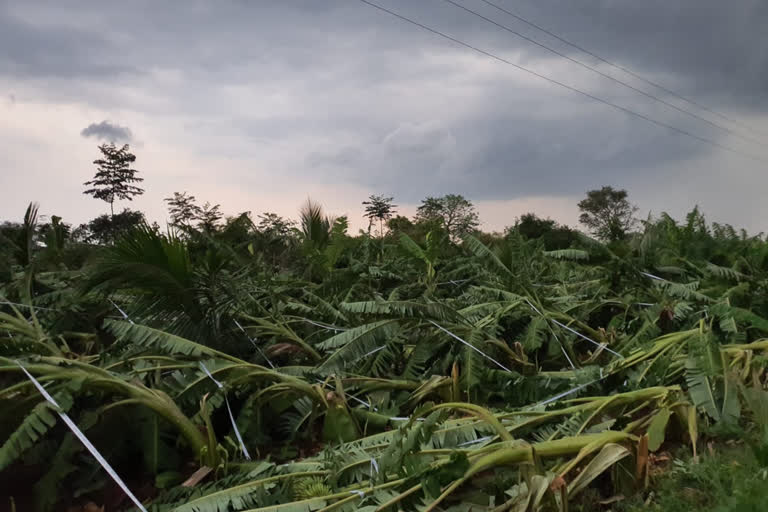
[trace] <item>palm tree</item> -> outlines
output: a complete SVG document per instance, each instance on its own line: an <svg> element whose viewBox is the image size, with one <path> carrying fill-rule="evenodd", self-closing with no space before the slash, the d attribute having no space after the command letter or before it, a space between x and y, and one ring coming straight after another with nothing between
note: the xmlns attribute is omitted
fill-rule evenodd
<svg viewBox="0 0 768 512"><path fill-rule="evenodd" d="M303 251L307 264L304 275L310 280L319 276L327 270L327 259L324 251L329 247L334 219L324 214L322 206L308 198L306 202L300 209L300 225Z"/></svg>
<svg viewBox="0 0 768 512"><path fill-rule="evenodd" d="M314 249L321 250L325 248L329 243L333 219L325 215L323 211L322 205L308 198L304 205L300 208L300 226L304 241Z"/></svg>

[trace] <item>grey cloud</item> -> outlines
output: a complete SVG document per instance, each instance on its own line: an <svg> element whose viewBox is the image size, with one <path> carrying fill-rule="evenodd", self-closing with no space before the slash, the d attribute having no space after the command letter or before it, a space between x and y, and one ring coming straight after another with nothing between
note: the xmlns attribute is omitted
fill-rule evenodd
<svg viewBox="0 0 768 512"><path fill-rule="evenodd" d="M131 111L157 120L181 141L184 151L284 165L274 174L329 183L352 183L375 188L415 201L427 194L459 191L477 199L521 197L533 194L572 195L601 184L665 183L673 166L713 156L713 148L613 110L485 58L353 0L286 0L282 2L133 2L130 7L108 2L19 2L0 9L0 78L34 82L42 96L110 111ZM768 4L763 0L645 0L579 0L492 0L501 5L655 81L735 117L768 113ZM442 1L375 0L381 4L473 44L695 134L726 144L724 134L572 65ZM514 29L592 64L594 60L496 11L479 0L457 0ZM615 70L600 68L655 94L664 94ZM749 162L733 159L734 165L749 167ZM221 179L249 179L221 174Z"/></svg>
<svg viewBox="0 0 768 512"><path fill-rule="evenodd" d="M335 0L320 3L309 0L290 0L278 3L229 1L213 3L167 2L160 6L153 2L136 1L129 10L117 4L102 3L96 10L90 2L35 3L33 8L20 3L0 11L0 46L7 72L99 76L118 81L120 73L155 68L175 68L209 75L226 71L244 76L248 66L256 66L264 79L272 78L276 72L299 74L301 69L328 69L330 64L337 71L326 80L362 80L361 85L387 76L388 67L381 62L389 56L405 64L421 52L450 47L451 43L404 23L359 2ZM720 101L741 104L759 101L768 81L768 41L762 35L768 20L768 4L761 0L741 0L736 3L719 0L637 1L629 0L564 2L560 0L521 1L493 0L500 5L612 59L648 74L687 93L713 95ZM378 0L380 4L487 49L507 55L514 50L523 59L551 59L557 57L442 1ZM477 0L460 0L464 5L562 51L578 53ZM366 73L344 74L352 59L367 66ZM43 17L45 24L30 22L35 17Z"/></svg>
<svg viewBox="0 0 768 512"><path fill-rule="evenodd" d="M26 8L22 2L0 12L0 72L39 76L98 77L111 83L122 83L126 76L137 76L149 69L178 69L199 83L226 80L311 80L316 89L333 88L339 80L365 87L381 81L393 82L418 71L410 66L426 53L450 50L465 54L466 50L360 3L346 0L331 0L320 5L311 0L292 0L278 3L221 2L206 4L135 2L130 10L108 2L95 9L90 3L72 2L65 5L49 2ZM493 0L504 7L685 94L717 103L717 108L768 109L768 39L761 36L768 21L768 3L761 0L741 0L738 5L720 0L651 0L639 3L632 0L563 2L559 0L523 1ZM510 56L538 70L537 62L559 58L442 1L378 0L381 4L486 49ZM477 0L461 0L465 5L520 32L575 56L579 53ZM573 74L587 76L609 90L616 85L576 67ZM30 23L35 16L45 16L46 25ZM426 80L433 69L421 69ZM591 57L580 55L583 60L592 63ZM81 24L70 21L83 16Z"/></svg>
<svg viewBox="0 0 768 512"><path fill-rule="evenodd" d="M606 115L587 121L578 118L552 121L531 119L523 121L513 116L496 116L483 112L454 126L401 126L380 139L308 157L308 165L316 169L315 176L323 176L331 183L341 181L354 183L393 193L407 201L416 201L431 193L447 193L459 190L471 197L487 199L508 199L536 195L571 195L605 183L617 183L629 187L634 180L664 182L662 164L683 161L701 153L702 148L651 127L638 126L627 120Z"/></svg>
<svg viewBox="0 0 768 512"><path fill-rule="evenodd" d="M410 123L402 124L383 138L382 145L386 152L392 155L402 155L432 153L442 154L456 145L455 139L447 128L435 122L425 122L416 124Z"/></svg>
<svg viewBox="0 0 768 512"><path fill-rule="evenodd" d="M0 75L11 75L37 78L54 77L74 78L72 77L107 78L118 77L125 73L136 73L136 68L132 65L120 64L118 58L103 58L108 53L119 54L120 52L104 33L98 33L98 27L82 28L73 28L71 23L58 24L56 19L48 20L43 24L35 24L31 20L14 15L10 3L0 7ZM68 12L63 12L59 21L67 21L67 17L80 14L77 10L73 9ZM34 10L27 18L35 17ZM24 5L17 3L16 8Z"/></svg>
<svg viewBox="0 0 768 512"><path fill-rule="evenodd" d="M92 123L81 131L80 135L87 138L91 137L100 140L104 140L112 142L130 142L133 138L131 130L127 127L117 125L105 120L99 123Z"/></svg>
<svg viewBox="0 0 768 512"><path fill-rule="evenodd" d="M705 102L714 102L718 108L768 109L768 40L763 36L768 20L768 4L762 0L741 0L737 3L718 0L653 0L638 2L631 0L583 0L576 2L557 0L492 0L498 5L612 61L631 69L667 87ZM522 64L540 70L536 60L561 60L561 58L473 15L438 0L413 6L401 1L379 1L384 4L479 47L512 58ZM459 0L461 4L511 29L591 65L602 65L593 58L478 0ZM665 93L616 70L606 69L621 79L660 95ZM574 65L573 73L589 76L609 89L617 85ZM398 30L419 30L405 25ZM566 75L565 82L573 78Z"/></svg>
<svg viewBox="0 0 768 512"><path fill-rule="evenodd" d="M497 4L619 64L630 68L679 92L719 103L719 107L735 106L768 108L768 41L763 35L768 19L768 3L761 0L741 0L737 2L724 2L720 0L649 0L641 2L626 0L606 2L602 0L585 0L577 2L550 0L515 2L508 0L493 0ZM591 63L595 63L593 59L557 41L486 5L483 11L506 24L550 45L569 52ZM477 8L486 4L479 0L469 0ZM631 77L617 71L617 76L634 82Z"/></svg>
<svg viewBox="0 0 768 512"><path fill-rule="evenodd" d="M573 94L528 86L520 87L505 74L495 78L477 78L470 94L448 86L413 95L425 103L435 96L435 108L430 110L439 121L389 123L352 140L339 135L339 146L310 154L305 164L314 170L313 177L323 177L330 183L341 181L377 188L410 201L416 201L430 193L462 191L471 197L487 199L519 198L531 195L573 195L603 183L630 185L640 180L664 182L662 166L712 155L713 147L598 104L585 103ZM672 118L659 109L653 116L717 141L718 132Z"/></svg>

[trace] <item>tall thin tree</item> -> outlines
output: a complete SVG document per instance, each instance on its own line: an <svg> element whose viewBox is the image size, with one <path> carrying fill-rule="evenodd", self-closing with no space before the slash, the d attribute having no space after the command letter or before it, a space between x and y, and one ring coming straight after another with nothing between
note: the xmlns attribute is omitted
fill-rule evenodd
<svg viewBox="0 0 768 512"><path fill-rule="evenodd" d="M215 231L217 228L220 220L222 219L223 215L220 210L220 205L218 204L212 205L206 201L202 208L198 208L197 212L198 228L208 233Z"/></svg>
<svg viewBox="0 0 768 512"><path fill-rule="evenodd" d="M186 192L174 192L174 196L163 199L167 202L172 225L183 227L189 227L192 221L198 219L202 213L202 209L196 204L196 197Z"/></svg>
<svg viewBox="0 0 768 512"><path fill-rule="evenodd" d="M97 172L92 180L83 184L92 188L85 189L84 194L90 195L97 199L100 199L110 204L111 215L114 216L114 200L132 200L134 196L143 194L145 190L133 184L142 182L144 178L136 177L138 171L130 166L136 161L136 156L130 152L129 144L124 144L121 148L117 148L114 143L101 144L98 148L103 156L93 162L97 167Z"/></svg>
<svg viewBox="0 0 768 512"><path fill-rule="evenodd" d="M362 204L366 206L364 216L369 219L369 233L375 218L379 221L380 231L380 236L383 236L383 230L384 222L390 219L396 212L397 205L393 204L393 197L388 197L376 195L370 195L367 201L363 201Z"/></svg>

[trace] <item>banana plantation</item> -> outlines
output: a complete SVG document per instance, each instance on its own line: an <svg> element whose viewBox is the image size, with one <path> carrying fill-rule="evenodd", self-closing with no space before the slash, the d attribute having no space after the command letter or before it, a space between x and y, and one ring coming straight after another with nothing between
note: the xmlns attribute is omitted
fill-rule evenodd
<svg viewBox="0 0 768 512"><path fill-rule="evenodd" d="M511 228L502 234L450 233L438 222L349 234L346 218L328 218L318 205L307 204L297 225L268 230L245 214L201 227L180 224L164 230L141 223L106 243L75 241L58 218L43 224L33 204L0 241L0 509L49 511L96 504L100 509L193 512L282 511L513 511L624 510L630 502L653 507L655 486L675 464L694 465L724 445L743 446L743 454L768 466L768 396L766 374L768 343L768 242L723 225L708 224L696 209L681 223L666 215L646 221L623 239L605 243L573 230L565 242Z"/></svg>

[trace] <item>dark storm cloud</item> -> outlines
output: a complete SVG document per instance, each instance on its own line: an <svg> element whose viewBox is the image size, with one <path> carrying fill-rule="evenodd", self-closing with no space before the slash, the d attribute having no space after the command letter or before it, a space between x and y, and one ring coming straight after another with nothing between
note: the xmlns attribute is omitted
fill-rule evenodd
<svg viewBox="0 0 768 512"><path fill-rule="evenodd" d="M99 123L92 123L80 132L81 136L87 138L91 137L100 140L104 140L112 142L130 142L132 139L132 133L129 128L117 125L105 120Z"/></svg>
<svg viewBox="0 0 768 512"><path fill-rule="evenodd" d="M733 2L718 0L652 0L640 2L629 0L582 0L575 2L556 0L490 0L495 4L576 44L679 93L716 103L719 108L768 109L768 39L764 35L768 20L768 2L761 0L740 0ZM434 0L407 7L403 2L381 0L383 4L486 50L505 56L512 51L522 52L518 63L537 69L528 59L562 59L554 54L442 0ZM664 92L604 64L584 53L479 0L457 0L460 4L521 34L590 65L602 65L602 69L622 80L654 94L664 96ZM618 84L575 66L576 71L592 77L604 86L622 88ZM420 30L404 24L399 30Z"/></svg>
<svg viewBox="0 0 768 512"><path fill-rule="evenodd" d="M538 194L573 194L603 183L664 182L665 164L705 157L718 150L712 146L611 109L555 87L542 87L540 92L522 91L530 96L530 107L487 101L450 128L457 142L454 156L434 151L407 157L386 151L376 139L367 145L341 148L337 153L310 156L310 161L321 166L347 168L349 172L340 176L371 186L398 190L414 199L431 189L462 190L475 197L504 198ZM736 5L715 0L674 2L644 2L587 0L580 2L514 2L495 0L499 4L541 25L546 25L563 36L684 95L689 95L720 110L768 110L768 39L762 36L768 21L768 3L750 0ZM553 54L455 8L445 12L431 23L469 42L504 56L513 50L523 51L524 65L604 97L696 135L720 142L725 133L638 96L617 84L577 67L567 74L548 71L545 64L555 62ZM505 15L478 0L463 4L517 31L592 65L592 58ZM545 97L557 103L564 96L591 103L592 112L576 112L564 105L561 115L546 122L529 117ZM617 71L614 76L664 98L664 93ZM504 98L496 87L487 87L487 97ZM427 13L409 9L419 21L429 20ZM574 81L577 75L593 79L587 86ZM694 107L669 97L683 107L707 115ZM753 154L756 147L741 146ZM507 97L517 93L507 90Z"/></svg>
<svg viewBox="0 0 768 512"><path fill-rule="evenodd" d="M476 117L451 126L434 123L400 126L390 133L356 146L346 146L336 151L308 156L308 165L318 169L316 176L323 176L331 182L345 181L396 193L405 201L416 201L430 193L448 193L460 191L471 197L490 199L508 199L534 195L568 195L607 183L631 186L633 181L664 182L662 165L687 160L691 155L711 152L709 147L699 147L697 142L663 132L652 126L637 125L627 119L606 113L586 120L578 117L568 119L546 120L531 118L524 119L491 111L489 105L489 110L479 111Z"/></svg>
<svg viewBox="0 0 768 512"><path fill-rule="evenodd" d="M128 7L104 2L96 10L90 2L37 2L26 11L22 3L0 9L0 61L7 72L79 75L108 75L160 66L204 67L210 71L234 68L240 64L261 65L300 72L299 66L321 67L332 63L343 74L346 60L352 55L370 62L367 76L348 77L370 82L390 70L378 60L385 55L394 55L402 59L416 58L421 51L452 45L447 42L354 0L291 0L279 3L229 1L212 4L203 2L133 3ZM492 1L610 59L645 73L664 74L665 84L692 92L729 96L738 103L742 93L765 93L768 82L768 40L763 34L768 21L768 3L761 0L679 0L671 3L665 0L582 0L574 3L560 0ZM382 5L494 52L519 51L525 57L548 58L557 57L443 1L376 0ZM485 4L482 0L459 0L463 5L561 51L578 52ZM44 23L33 22L42 16Z"/></svg>
<svg viewBox="0 0 768 512"><path fill-rule="evenodd" d="M687 94L703 95L723 105L768 107L768 40L764 35L768 20L768 4L762 0L739 0L731 3L718 0L648 0L640 2L621 0L607 2L602 0L584 0L577 2L550 0L515 2L508 0L493 0L499 5L609 59L643 74L660 74L655 80ZM517 27L527 28L523 24L490 7L484 10ZM530 29L530 34L559 48L570 49L561 43ZM483 5L482 1L474 0L474 4ZM571 49L575 57L579 51Z"/></svg>
<svg viewBox="0 0 768 512"><path fill-rule="evenodd" d="M70 27L65 24L58 26L54 23L50 24L36 24L29 20L13 15L10 4L0 5L0 75L11 75L25 77L91 77L112 78L127 72L136 73L136 67L118 64L115 59L100 59L97 55L119 51L104 34L100 34L92 30L79 29ZM68 14L73 17L77 12L73 11Z"/></svg>
<svg viewBox="0 0 768 512"><path fill-rule="evenodd" d="M474 53L353 0L253 2L231 0L227 2L133 2L129 4L77 2L19 3L0 8L0 77L51 79L49 92L106 109L126 107L148 116L177 115L185 135L197 134L202 142L188 151L251 156L264 150L250 142L260 140L291 146L291 155L300 155L293 177L380 187L411 201L430 193L461 191L478 199L516 197L534 194L580 194L590 185L664 179L657 168L710 156L717 149L596 103ZM644 0L492 0L498 4L659 83L730 115L768 112L768 3L763 0ZM713 141L731 144L720 132L563 60L441 0L375 0L386 7L535 70ZM457 0L464 5L585 62L598 64L587 56L503 14L479 0ZM602 64L600 69L662 97L666 94ZM221 143L226 137L247 139L248 144ZM130 90L120 105L115 91ZM696 109L670 97L683 108ZM84 90L81 83L97 84Z"/></svg>

